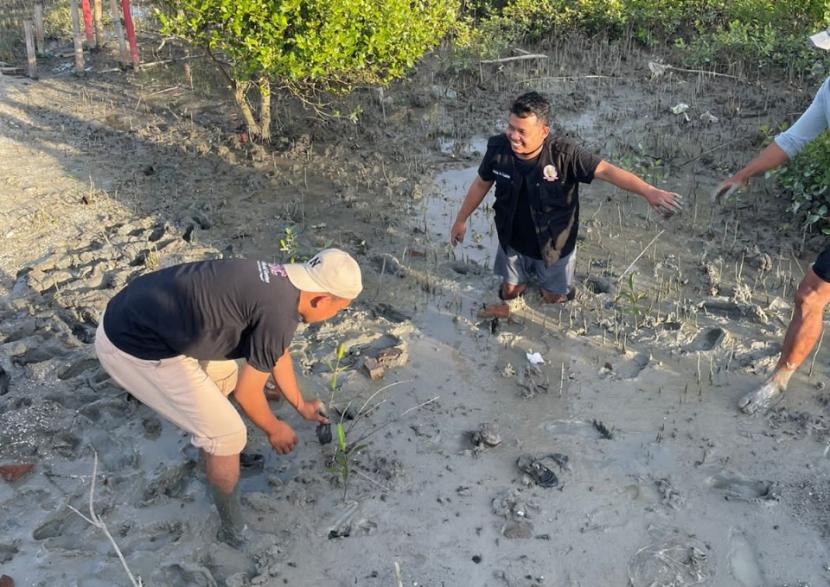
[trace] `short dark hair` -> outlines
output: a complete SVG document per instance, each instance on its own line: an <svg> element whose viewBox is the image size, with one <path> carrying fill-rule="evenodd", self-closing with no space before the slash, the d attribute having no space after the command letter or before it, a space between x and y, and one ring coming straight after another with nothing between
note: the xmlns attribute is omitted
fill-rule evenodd
<svg viewBox="0 0 830 587"><path fill-rule="evenodd" d="M537 92L531 91L517 97L510 108L510 112L521 118L525 118L531 115L535 115L544 126L550 126L550 117L551 107L549 102L544 96Z"/></svg>

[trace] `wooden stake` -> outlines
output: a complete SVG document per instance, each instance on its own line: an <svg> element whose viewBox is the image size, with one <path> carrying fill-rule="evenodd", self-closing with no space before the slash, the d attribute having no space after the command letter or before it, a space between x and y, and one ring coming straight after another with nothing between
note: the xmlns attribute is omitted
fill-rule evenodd
<svg viewBox="0 0 830 587"><path fill-rule="evenodd" d="M30 21L24 21L24 28L25 40L28 63L28 77L32 79L38 79L37 70L37 65L34 40L33 27L33 23Z"/></svg>
<svg viewBox="0 0 830 587"><path fill-rule="evenodd" d="M120 9L119 11L117 0L110 0L110 6L111 18L115 24L116 34L118 40L120 61L125 68L129 63L129 56L127 50L122 24Z"/></svg>
<svg viewBox="0 0 830 587"><path fill-rule="evenodd" d="M82 0L81 4L83 13L84 30L88 47L92 48L96 48L94 33L92 11L90 5L90 0Z"/></svg>
<svg viewBox="0 0 830 587"><path fill-rule="evenodd" d="M94 0L94 7L93 11L96 42L97 47L102 48L106 43L105 34L103 24L103 0Z"/></svg>
<svg viewBox="0 0 830 587"><path fill-rule="evenodd" d="M84 70L83 43L80 30L80 19L78 5L78 0L70 0L70 6L74 43L75 69L76 73L82 73Z"/></svg>
<svg viewBox="0 0 830 587"><path fill-rule="evenodd" d="M131 15L130 0L121 0L124 19L124 24L129 45L131 61L133 68L138 68L140 60L138 51L136 35Z"/></svg>
<svg viewBox="0 0 830 587"><path fill-rule="evenodd" d="M34 5L34 25L36 45L37 53L41 55L45 55L45 49L43 15L43 6L40 2Z"/></svg>

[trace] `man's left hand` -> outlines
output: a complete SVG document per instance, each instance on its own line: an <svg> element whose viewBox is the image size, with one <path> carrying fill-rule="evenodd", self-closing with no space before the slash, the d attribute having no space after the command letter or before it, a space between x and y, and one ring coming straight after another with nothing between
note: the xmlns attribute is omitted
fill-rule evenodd
<svg viewBox="0 0 830 587"><path fill-rule="evenodd" d="M670 217L682 210L682 206L681 202L682 196L679 194L662 190L657 188L651 188L644 196L651 206L659 214L666 218Z"/></svg>
<svg viewBox="0 0 830 587"><path fill-rule="evenodd" d="M317 422L323 424L329 424L330 422L328 418L323 415L325 409L323 403L319 400L313 400L311 401L304 401L302 405L298 408L298 411L305 420Z"/></svg>

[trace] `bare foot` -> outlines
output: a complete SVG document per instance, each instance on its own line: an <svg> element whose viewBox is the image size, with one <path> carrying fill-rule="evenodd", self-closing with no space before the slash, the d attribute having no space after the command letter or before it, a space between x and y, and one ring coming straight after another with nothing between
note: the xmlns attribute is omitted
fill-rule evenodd
<svg viewBox="0 0 830 587"><path fill-rule="evenodd" d="M784 391L784 387L778 382L771 378L760 388L744 396L738 403L739 408L746 414L753 414L757 412L763 412L772 407L782 399Z"/></svg>
<svg viewBox="0 0 830 587"><path fill-rule="evenodd" d="M566 294L554 293L541 289L542 301L545 303L554 304L565 303L574 299L576 290L572 289Z"/></svg>
<svg viewBox="0 0 830 587"><path fill-rule="evenodd" d="M526 306L523 296L518 296L506 300L501 303L486 305L479 311L478 316L480 318L508 318L511 313L521 309Z"/></svg>

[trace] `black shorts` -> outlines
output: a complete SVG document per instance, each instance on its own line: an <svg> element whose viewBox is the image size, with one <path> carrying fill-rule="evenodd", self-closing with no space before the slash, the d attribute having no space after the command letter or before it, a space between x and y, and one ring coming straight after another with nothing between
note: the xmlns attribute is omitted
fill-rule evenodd
<svg viewBox="0 0 830 587"><path fill-rule="evenodd" d="M823 280L826 282L830 282L830 246L821 252L817 258L812 268L815 273Z"/></svg>

